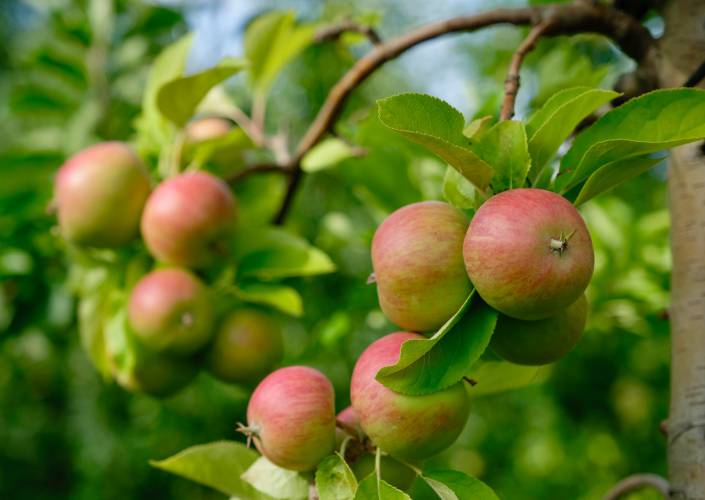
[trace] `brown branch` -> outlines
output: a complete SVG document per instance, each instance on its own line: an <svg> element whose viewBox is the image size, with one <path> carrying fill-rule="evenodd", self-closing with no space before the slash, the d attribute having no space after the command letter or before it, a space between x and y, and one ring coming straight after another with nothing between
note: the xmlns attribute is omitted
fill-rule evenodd
<svg viewBox="0 0 705 500"><path fill-rule="evenodd" d="M225 178L225 181L229 184L234 184L252 175L264 173L277 173L284 174L289 173L287 169L277 164L264 164L260 165L257 165L243 169Z"/></svg>
<svg viewBox="0 0 705 500"><path fill-rule="evenodd" d="M387 62L419 44L446 34L471 31L497 24L532 25L548 22L550 26L545 35L556 35L588 32L606 35L615 41L625 53L638 61L644 57L653 40L647 29L629 15L602 4L595 4L587 0L576 0L567 4L549 4L513 9L498 9L467 16L462 16L421 26L399 37L378 45L358 61L331 89L321 109L299 143L290 164L291 174L283 202L275 220L277 224L283 223L291 206L294 196L302 177L300 164L302 157L331 130L349 95L376 70Z"/></svg>
<svg viewBox="0 0 705 500"><path fill-rule="evenodd" d="M378 45L383 42L377 32L371 27L348 19L336 24L324 27L318 30L313 38L317 42L335 41L339 39L341 35L347 32L353 32L362 34L374 45Z"/></svg>
<svg viewBox="0 0 705 500"><path fill-rule="evenodd" d="M667 480L660 476L655 474L635 474L624 479L617 483L603 498L603 500L616 500L630 492L646 488L652 488L658 491L665 499L669 498L670 490L670 486Z"/></svg>
<svg viewBox="0 0 705 500"><path fill-rule="evenodd" d="M550 29L550 19L534 26L524 40L519 46L512 57L507 76L504 85L504 96L500 116L500 120L507 120L513 118L516 98L520 84L520 70L525 57L534 48L540 37Z"/></svg>

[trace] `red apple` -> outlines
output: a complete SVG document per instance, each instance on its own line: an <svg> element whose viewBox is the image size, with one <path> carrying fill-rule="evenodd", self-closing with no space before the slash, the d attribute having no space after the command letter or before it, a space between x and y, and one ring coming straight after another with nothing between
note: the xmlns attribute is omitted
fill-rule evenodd
<svg viewBox="0 0 705 500"><path fill-rule="evenodd" d="M283 339L280 326L266 314L254 308L243 308L232 313L225 319L214 337L209 353L208 366L211 372L218 378L226 382L253 385L257 383L281 361L283 354Z"/></svg>
<svg viewBox="0 0 705 500"><path fill-rule="evenodd" d="M393 457L406 461L423 460L445 449L455 441L465 425L469 412L468 396L462 382L435 393L419 396L410 396L397 393L386 387L375 379L377 373L381 368L395 363L399 358L401 346L406 340L426 338L414 333L398 332L386 336L372 343L360 356L354 368L351 383L351 402L362 428L374 443Z"/></svg>
<svg viewBox="0 0 705 500"><path fill-rule="evenodd" d="M94 145L83 150L68 159L58 171L55 186L55 199L61 233L68 240L76 244L95 247L114 247L127 243L136 237L138 233L140 216L150 190L150 181L148 171L142 162L127 144L119 142L106 142Z"/></svg>
<svg viewBox="0 0 705 500"><path fill-rule="evenodd" d="M214 315L211 298L205 285L194 275L184 269L159 269L146 275L136 284L131 293L128 306L128 320L135 334L144 345L159 352L167 351L173 354L184 355L193 353L205 345L213 334Z"/></svg>
<svg viewBox="0 0 705 500"><path fill-rule="evenodd" d="M423 332L435 330L442 325L458 310L471 290L471 285L464 268L462 254L463 239L467 228L467 220L464 214L449 204L435 201L430 201L408 205L392 213L377 229L372 244L372 259L380 306L388 318L397 325L408 330Z"/></svg>
<svg viewBox="0 0 705 500"><path fill-rule="evenodd" d="M562 357L572 350L579 340L585 327L588 309L587 301L583 295L580 299L557 314L544 319L532 321L519 320L502 315L499 318L490 344L493 351L504 359L513 363L525 365L541 365L551 363Z"/></svg>
<svg viewBox="0 0 705 500"><path fill-rule="evenodd" d="M248 425L242 431L251 435L257 448L265 457L278 466L295 471L309 471L315 469L322 459L334 451L336 422L335 424L334 390L329 380L318 370L302 366L292 366L276 370L262 380L253 393L249 402L247 412Z"/></svg>
<svg viewBox="0 0 705 500"><path fill-rule="evenodd" d="M202 172L194 172L180 175L169 179L160 184L149 198L145 207L141 223L142 234L149 251L156 259L169 264L191 267L208 266L224 253L228 235L234 228L236 217L236 209L235 200L228 187L222 180L210 174Z"/></svg>
<svg viewBox="0 0 705 500"><path fill-rule="evenodd" d="M590 281L594 265L594 254L590 235L584 222L576 208L563 197L550 191L528 188L505 191L491 198L481 206L473 218L464 241L464 259L468 274L478 293L488 304L508 316L526 320L537 320L556 314L576 301L583 293Z"/></svg>

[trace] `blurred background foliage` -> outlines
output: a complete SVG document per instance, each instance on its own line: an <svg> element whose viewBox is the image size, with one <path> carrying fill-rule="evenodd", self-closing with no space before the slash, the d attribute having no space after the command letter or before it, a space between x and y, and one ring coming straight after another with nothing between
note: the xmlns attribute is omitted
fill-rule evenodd
<svg viewBox="0 0 705 500"><path fill-rule="evenodd" d="M402 0L369 0L353 3L330 0L166 2L162 5L136 0L4 0L0 5L0 213L0 498L56 499L220 498L219 494L148 467L148 459L165 457L195 443L236 438L235 423L242 419L248 390L227 386L204 375L182 393L163 401L127 392L102 380L79 347L73 299L67 288L63 253L50 210L52 175L67 155L92 142L107 139L132 140L148 67L158 51L190 29L197 31L190 69L212 66L221 56L241 54L243 28L254 15L269 8L292 8L307 20L335 20L348 15L376 21L385 38L423 22L486 7L496 2L414 2L414 9ZM667 312L670 262L663 167L585 206L584 211L596 243L597 269L589 293L592 309L587 333L574 352L544 372L540 383L498 395L475 398L473 414L459 443L433 460L480 477L507 499L571 498L596 500L621 476L638 471L665 472L665 442L658 425L667 416L669 347ZM374 229L387 213L404 204L422 199L440 198L444 165L383 128L369 111L375 98L409 90L437 94L465 112L467 118L496 113L506 64L522 33L519 29L502 27L428 43L388 65L354 94L338 130L368 152L306 177L288 225L332 256L339 269L334 275L289 281L304 297L305 315L301 320L286 319L287 361L321 367L335 383L340 409L346 405L351 366L363 347L392 328L377 307L374 288L364 284L370 270L369 245ZM603 39L583 36L542 42L525 67L518 110L523 117L559 88L581 84L609 86L631 64ZM296 140L321 104L329 87L365 48L365 40L313 45L291 63L273 84L267 125L274 131L283 125ZM281 192L281 178L263 176L248 178L235 189L250 218L269 218ZM247 109L249 105L241 76L228 85L230 97Z"/></svg>

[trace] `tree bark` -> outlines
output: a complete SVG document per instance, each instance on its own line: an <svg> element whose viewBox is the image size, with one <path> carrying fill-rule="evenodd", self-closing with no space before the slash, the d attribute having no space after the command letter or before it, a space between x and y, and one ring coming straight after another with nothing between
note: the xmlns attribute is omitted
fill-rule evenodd
<svg viewBox="0 0 705 500"><path fill-rule="evenodd" d="M669 194L672 225L671 236L673 263L670 313L672 342L671 390L670 416L668 422L668 455L671 498L681 500L705 500L705 157L699 143L672 149L669 165ZM705 59L705 2L701 0L671 0L664 9L665 31L653 59L661 87L680 86Z"/></svg>

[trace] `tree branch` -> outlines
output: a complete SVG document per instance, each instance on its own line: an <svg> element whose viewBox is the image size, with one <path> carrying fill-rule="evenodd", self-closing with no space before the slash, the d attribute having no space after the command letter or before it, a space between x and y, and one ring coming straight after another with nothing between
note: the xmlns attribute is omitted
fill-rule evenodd
<svg viewBox="0 0 705 500"><path fill-rule="evenodd" d="M545 35L556 35L588 32L606 35L618 44L626 54L639 61L645 55L653 40L647 29L630 16L605 5L597 4L587 0L576 0L567 4L548 4L516 9L498 9L467 16L462 16L421 26L399 37L378 45L374 49L357 61L349 71L331 89L321 109L299 143L290 164L291 176L282 205L275 219L275 223L280 224L284 222L302 177L300 162L304 155L331 130L349 95L376 70L387 62L419 44L446 34L471 31L497 24L532 25L548 22L551 26L546 30Z"/></svg>
<svg viewBox="0 0 705 500"><path fill-rule="evenodd" d="M655 474L635 474L624 479L617 483L603 498L603 500L616 500L630 492L645 488L653 488L663 495L664 500L668 498L670 493L670 486L667 480L660 476Z"/></svg>
<svg viewBox="0 0 705 500"><path fill-rule="evenodd" d="M317 43L336 40L340 38L340 36L347 32L355 32L363 35L374 45L378 45L383 42L377 32L371 27L348 19L336 24L324 27L318 30L313 38Z"/></svg>
<svg viewBox="0 0 705 500"><path fill-rule="evenodd" d="M514 115L514 109L516 98L520 84L520 74L521 66L526 56L534 47L540 38L550 27L550 19L535 25L530 31L526 38L519 46L512 57L507 76L505 80L504 88L505 92L500 116L500 120L506 120L511 119Z"/></svg>

